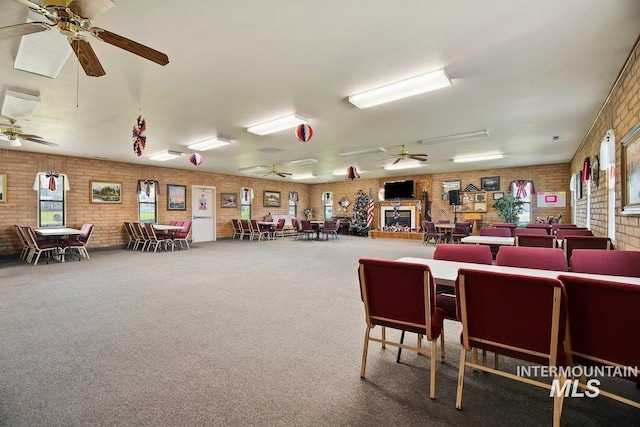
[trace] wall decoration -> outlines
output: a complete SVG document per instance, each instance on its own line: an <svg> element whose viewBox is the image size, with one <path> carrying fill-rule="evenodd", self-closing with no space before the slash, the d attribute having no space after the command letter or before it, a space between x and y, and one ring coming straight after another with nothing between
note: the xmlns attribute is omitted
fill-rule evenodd
<svg viewBox="0 0 640 427"><path fill-rule="evenodd" d="M500 189L500 178L499 176L496 176L492 177L485 177L481 178L481 186L482 190L489 191L499 191Z"/></svg>
<svg viewBox="0 0 640 427"><path fill-rule="evenodd" d="M132 132L133 148L134 153L138 156L141 156L144 149L146 145L146 122L142 115L139 115L135 123L134 124Z"/></svg>
<svg viewBox="0 0 640 427"><path fill-rule="evenodd" d="M269 191L265 190L264 192L263 205L265 207L280 207L281 205L281 193L279 192L273 191Z"/></svg>
<svg viewBox="0 0 640 427"><path fill-rule="evenodd" d="M236 208L237 206L237 194L235 193L221 193L221 207L224 208Z"/></svg>
<svg viewBox="0 0 640 427"><path fill-rule="evenodd" d="M640 123L637 123L632 130L621 140L622 148L622 193L623 197L622 204L622 214L640 214Z"/></svg>
<svg viewBox="0 0 640 427"><path fill-rule="evenodd" d="M496 192L494 193L493 194L493 200L498 200L500 199L504 196L504 192Z"/></svg>
<svg viewBox="0 0 640 427"><path fill-rule="evenodd" d="M456 180L454 181L443 181L442 184L442 200L448 200L448 197L449 191L454 190L461 190L461 182L460 180Z"/></svg>
<svg viewBox="0 0 640 427"><path fill-rule="evenodd" d="M90 184L91 203L122 203L122 187L121 183L113 182L91 181Z"/></svg>
<svg viewBox="0 0 640 427"><path fill-rule="evenodd" d="M486 194L484 193L477 193L479 194L475 194L475 201L478 202L485 202L486 196Z"/></svg>
<svg viewBox="0 0 640 427"><path fill-rule="evenodd" d="M193 153L189 155L189 161L192 165L197 166L201 165L203 163L203 159L201 155L197 153Z"/></svg>
<svg viewBox="0 0 640 427"><path fill-rule="evenodd" d="M566 207L566 193L563 191L559 192L536 192L537 202L537 207Z"/></svg>
<svg viewBox="0 0 640 427"><path fill-rule="evenodd" d="M167 210L186 210L186 186L169 184L167 186Z"/></svg>
<svg viewBox="0 0 640 427"><path fill-rule="evenodd" d="M297 138L300 142L306 142L310 140L313 135L313 130L310 125L306 124L301 124L296 127L295 134Z"/></svg>
<svg viewBox="0 0 640 427"><path fill-rule="evenodd" d="M0 174L0 202L6 202L7 192L7 175L5 174Z"/></svg>

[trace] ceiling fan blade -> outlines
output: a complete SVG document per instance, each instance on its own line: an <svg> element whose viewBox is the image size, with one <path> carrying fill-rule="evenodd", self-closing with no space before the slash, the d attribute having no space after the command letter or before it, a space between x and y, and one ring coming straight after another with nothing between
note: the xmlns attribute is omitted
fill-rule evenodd
<svg viewBox="0 0 640 427"><path fill-rule="evenodd" d="M94 27L90 30L93 36L107 43L128 51L148 60L164 66L170 62L167 55L163 53L116 34L100 28Z"/></svg>
<svg viewBox="0 0 640 427"><path fill-rule="evenodd" d="M75 37L69 40L73 51L76 55L86 75L96 77L104 76L106 73L96 55L93 49L86 39L79 37Z"/></svg>
<svg viewBox="0 0 640 427"><path fill-rule="evenodd" d="M408 157L414 160L423 161L421 162L427 161L427 159L422 157L417 157L420 155L409 155Z"/></svg>
<svg viewBox="0 0 640 427"><path fill-rule="evenodd" d="M83 18L90 19L94 19L98 15L106 11L115 6L115 3L111 0L73 0L68 6L71 11L75 14Z"/></svg>
<svg viewBox="0 0 640 427"><path fill-rule="evenodd" d="M6 27L0 28L0 39L4 39L9 38L22 36L40 32L49 30L52 28L48 24L39 22L29 22L27 23L18 24Z"/></svg>
<svg viewBox="0 0 640 427"><path fill-rule="evenodd" d="M58 144L44 140L39 137L32 135L21 135L20 138L21 139L30 141L53 147L58 147Z"/></svg>
<svg viewBox="0 0 640 427"><path fill-rule="evenodd" d="M28 0L13 0L14 2L19 3L33 11L44 16L53 22L57 21L56 17L47 9L39 4L32 2Z"/></svg>
<svg viewBox="0 0 640 427"><path fill-rule="evenodd" d="M427 154L422 154L412 153L409 155L413 156L417 156L426 157L429 155Z"/></svg>
<svg viewBox="0 0 640 427"><path fill-rule="evenodd" d="M285 178L287 174L283 173L277 173L275 174L281 177Z"/></svg>
<svg viewBox="0 0 640 427"><path fill-rule="evenodd" d="M398 157L392 164L394 165L398 163L402 158L403 157Z"/></svg>

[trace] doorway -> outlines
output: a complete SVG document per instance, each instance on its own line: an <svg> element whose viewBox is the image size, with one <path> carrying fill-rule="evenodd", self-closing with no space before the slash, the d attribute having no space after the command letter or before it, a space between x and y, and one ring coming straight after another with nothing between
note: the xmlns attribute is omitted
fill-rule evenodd
<svg viewBox="0 0 640 427"><path fill-rule="evenodd" d="M197 242L216 241L216 229L215 225L216 221L215 215L216 209L216 188L209 186L192 186L192 242Z"/></svg>

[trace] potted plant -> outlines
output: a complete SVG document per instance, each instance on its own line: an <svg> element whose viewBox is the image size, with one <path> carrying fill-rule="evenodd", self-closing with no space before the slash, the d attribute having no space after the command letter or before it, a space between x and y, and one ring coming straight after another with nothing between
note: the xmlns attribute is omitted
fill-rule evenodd
<svg viewBox="0 0 640 427"><path fill-rule="evenodd" d="M498 200L493 206L495 209L497 214L504 222L509 223L518 224L518 217L524 210L523 206L524 202L519 198L515 197L510 193L506 193L503 197Z"/></svg>

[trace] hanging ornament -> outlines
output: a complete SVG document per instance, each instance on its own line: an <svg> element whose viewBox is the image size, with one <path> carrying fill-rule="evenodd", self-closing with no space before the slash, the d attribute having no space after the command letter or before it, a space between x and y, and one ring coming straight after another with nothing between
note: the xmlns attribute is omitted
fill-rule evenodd
<svg viewBox="0 0 640 427"><path fill-rule="evenodd" d="M132 137L133 141L133 150L137 156L141 156L144 149L146 145L146 124L145 120L142 115L139 115L133 127Z"/></svg>
<svg viewBox="0 0 640 427"><path fill-rule="evenodd" d="M203 163L203 159L201 155L197 153L192 153L189 157L189 162L194 165L197 166L201 165Z"/></svg>
<svg viewBox="0 0 640 427"><path fill-rule="evenodd" d="M300 142L306 142L310 140L312 138L313 134L313 130L310 125L306 124L301 124L296 127L295 133L297 138Z"/></svg>
<svg viewBox="0 0 640 427"><path fill-rule="evenodd" d="M359 179L360 177L359 173L357 171L356 167L352 166L351 166L349 167L348 167L346 175L345 180L352 180Z"/></svg>

